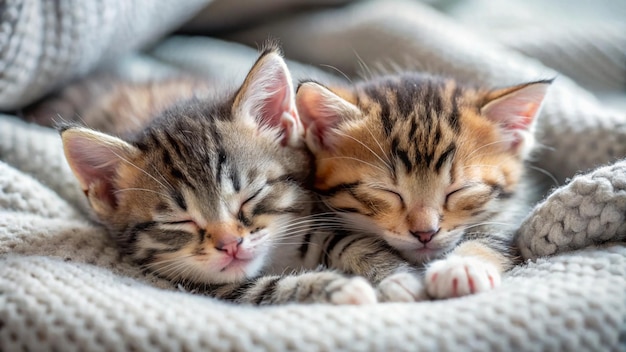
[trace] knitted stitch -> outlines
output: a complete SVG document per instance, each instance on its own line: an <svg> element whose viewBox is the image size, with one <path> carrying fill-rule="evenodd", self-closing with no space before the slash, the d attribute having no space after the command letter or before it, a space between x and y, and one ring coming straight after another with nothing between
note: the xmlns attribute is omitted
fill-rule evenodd
<svg viewBox="0 0 626 352"><path fill-rule="evenodd" d="M5 0L0 5L0 73L0 110L16 109L34 101L60 83L92 70L99 63L154 40L167 31L179 25L210 0L188 0L180 1L158 0L55 0Z"/></svg>

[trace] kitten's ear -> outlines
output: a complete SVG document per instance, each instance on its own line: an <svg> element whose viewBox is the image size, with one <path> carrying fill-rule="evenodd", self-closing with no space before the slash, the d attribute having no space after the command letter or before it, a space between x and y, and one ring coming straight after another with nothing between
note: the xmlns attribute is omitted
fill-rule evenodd
<svg viewBox="0 0 626 352"><path fill-rule="evenodd" d="M300 117L305 130L305 140L309 148L313 151L321 149L333 149L337 130L335 129L342 121L359 115L360 111L356 106L323 86L314 82L303 82L298 88L296 98L296 103Z"/></svg>
<svg viewBox="0 0 626 352"><path fill-rule="evenodd" d="M481 108L481 114L490 120L497 123L502 129L506 137L511 137L511 147L517 149L524 141L533 128L535 119L538 115L548 88L553 80L544 80L501 89L490 92L487 97L487 101Z"/></svg>
<svg viewBox="0 0 626 352"><path fill-rule="evenodd" d="M283 59L276 49L270 49L261 55L248 74L242 86L236 95L233 107L235 115L252 121L262 127L279 128L281 132L283 145L300 145L303 132L300 124L295 104L294 90L290 73Z"/></svg>
<svg viewBox="0 0 626 352"><path fill-rule="evenodd" d="M135 147L118 138L111 136L82 127L72 127L61 130L61 134L65 155L69 165L86 195L93 209L98 215L105 214L115 209L117 205L115 180L120 164L137 155L140 151Z"/></svg>

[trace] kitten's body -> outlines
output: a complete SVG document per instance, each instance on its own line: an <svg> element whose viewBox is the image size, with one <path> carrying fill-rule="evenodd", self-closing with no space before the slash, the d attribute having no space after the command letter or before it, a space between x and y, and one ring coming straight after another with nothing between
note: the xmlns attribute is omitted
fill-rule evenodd
<svg viewBox="0 0 626 352"><path fill-rule="evenodd" d="M496 90L460 85L457 81L411 73L382 77L358 83L350 87L324 87L314 82L303 83L298 90L297 106L306 129L306 141L315 156L316 172L315 187L329 206L345 219L350 227L376 234L395 248L409 261L416 264L428 263L426 274L426 286L430 295L436 298L445 298L487 290L498 285L501 273L512 266L514 257L512 238L515 229L528 209L534 194L524 177L524 163L533 145L532 126L550 81L542 81Z"/></svg>
<svg viewBox="0 0 626 352"><path fill-rule="evenodd" d="M259 58L238 92L215 94L214 90L193 80L183 79L145 85L117 85L84 108L80 108L82 122L112 135L75 125L65 125L61 132L67 159L84 191L98 220L109 229L123 253L153 272L191 289L234 301L267 304L290 302L373 303L379 298L386 300L413 300L419 298L420 286L413 269L382 241L341 230L337 219L329 215L314 214L315 200L305 188L309 178L310 156L303 144L289 74L280 56L273 50L268 50ZM360 275L368 279L347 276L343 273ZM320 266L337 271L317 270ZM41 107L39 115L50 109ZM379 286L376 293L370 283Z"/></svg>

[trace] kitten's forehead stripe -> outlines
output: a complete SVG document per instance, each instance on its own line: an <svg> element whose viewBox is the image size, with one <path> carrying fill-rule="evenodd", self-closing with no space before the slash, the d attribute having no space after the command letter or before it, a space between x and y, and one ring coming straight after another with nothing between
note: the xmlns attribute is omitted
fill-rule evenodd
<svg viewBox="0 0 626 352"><path fill-rule="evenodd" d="M391 116L391 108L385 92L381 92L378 87L374 86L368 86L365 91L367 95L379 105L381 110L380 115L383 125L383 129L386 135L386 136L390 136L393 129L394 122Z"/></svg>
<svg viewBox="0 0 626 352"><path fill-rule="evenodd" d="M184 184L191 189L195 188L190 180L176 164L173 160L185 160L183 153L174 137L165 129L162 133L157 134L152 131L150 131L149 137L155 145L155 150L160 150L162 154L161 157L163 164L163 168L169 170L170 175ZM175 157L171 156L173 151L176 155ZM180 207L181 203L176 200ZM181 207L182 209L186 209L186 207ZM164 134L165 139L162 138Z"/></svg>
<svg viewBox="0 0 626 352"><path fill-rule="evenodd" d="M166 138L169 145L175 152L177 157L182 159L185 157L184 156L178 143L172 136L168 130L164 130L164 133Z"/></svg>
<svg viewBox="0 0 626 352"><path fill-rule="evenodd" d="M395 93L400 116L404 118L408 118L414 114L415 100L419 93L419 90L417 84L410 82L406 82L404 81L400 83L403 89L399 89L395 88L391 90Z"/></svg>
<svg viewBox="0 0 626 352"><path fill-rule="evenodd" d="M189 188L194 191L196 188L191 181L182 170L172 164L170 165L169 166L170 174L175 178L184 184Z"/></svg>
<svg viewBox="0 0 626 352"><path fill-rule="evenodd" d="M416 133L417 131L418 125L415 119L411 119L410 124L411 122L411 125L408 136L409 138L409 140L415 141L417 137Z"/></svg>
<svg viewBox="0 0 626 352"><path fill-rule="evenodd" d="M173 190L171 194L172 198L174 199L176 203L183 211L187 211L187 205L183 195L179 190Z"/></svg>
<svg viewBox="0 0 626 352"><path fill-rule="evenodd" d="M439 157L435 164L435 171L439 173L441 169L446 161L453 157L456 150L456 146L455 143L451 143Z"/></svg>
<svg viewBox="0 0 626 352"><path fill-rule="evenodd" d="M443 101L442 92L433 87L431 87L432 93L430 97L429 104L432 112L437 115L442 114L444 111L444 105Z"/></svg>
<svg viewBox="0 0 626 352"><path fill-rule="evenodd" d="M241 184L238 171L234 167L230 169L229 176L229 177L232 183L233 189L237 192L239 192L241 189Z"/></svg>
<svg viewBox="0 0 626 352"><path fill-rule="evenodd" d="M218 151L218 157L216 169L216 177L215 177L218 184L222 181L223 171L224 165L227 161L227 155L224 149L220 148Z"/></svg>
<svg viewBox="0 0 626 352"><path fill-rule="evenodd" d="M413 165L409 159L407 151L404 150L399 147L400 143L399 139L395 136L392 140L391 147L391 153L402 162L407 172L411 172L413 169Z"/></svg>
<svg viewBox="0 0 626 352"><path fill-rule="evenodd" d="M462 95L463 91L459 86L455 86L453 90L451 99L450 104L453 110L447 116L447 120L449 125L453 130L456 134L460 132L459 111L459 100Z"/></svg>
<svg viewBox="0 0 626 352"><path fill-rule="evenodd" d="M369 98L370 106L363 106L362 109L372 111L372 105L378 106L381 125L386 137L391 137L390 154L397 158L409 173L427 168L439 171L447 159L454 154L455 147L451 147L453 137L460 132L459 116L461 107L458 107L465 91L451 81L437 80L416 75L410 75L400 78L386 78L381 81L365 82L358 91Z"/></svg>

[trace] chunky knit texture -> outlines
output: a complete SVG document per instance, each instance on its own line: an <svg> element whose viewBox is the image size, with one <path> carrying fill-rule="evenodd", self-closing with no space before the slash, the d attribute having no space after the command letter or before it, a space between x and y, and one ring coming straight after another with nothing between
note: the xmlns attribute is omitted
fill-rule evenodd
<svg viewBox="0 0 626 352"><path fill-rule="evenodd" d="M154 40L186 20L210 0L186 0L182 1L152 0L113 1L103 0L29 0L5 0L0 5L0 82L0 110L10 110L19 108L37 99L60 83L94 69L99 63Z"/></svg>
<svg viewBox="0 0 626 352"><path fill-rule="evenodd" d="M593 40L600 31L557 31L565 38L559 51L536 40L521 27L498 31L498 36L467 24L477 17L485 29L502 23L501 18L479 17L468 8L448 9L448 17L416 2L372 1L302 15L229 35L233 39L256 45L270 33L282 39L288 57L309 63L332 65L353 76L359 58L372 67L392 61L404 67L411 65L486 83L503 85L559 75L548 97L538 128L542 148L537 156L537 164L560 180L572 179L554 190L529 214L519 230L519 246L526 261L506 274L501 288L491 292L447 301L350 307L292 305L266 308L236 306L178 290L167 282L145 274L121 257L103 230L90 221L84 198L65 162L57 132L0 114L0 350L87 350L100 351L145 350L419 350L534 350L623 351L626 345L626 161L616 161L626 156L626 115L599 103L586 88L602 87L601 95L626 82L624 31ZM235 87L255 58L255 50L213 38L169 38L144 54L122 57L107 68L138 81L184 71ZM87 59L75 51L65 51L63 45L78 45L71 40L58 43L58 50L70 56L62 61L33 59L40 51L21 52L14 62L32 62L33 69L49 72L41 78L30 69L23 72L31 78L10 80L11 72L0 76L0 100L4 108L19 107L70 76L95 65L97 55L90 52ZM169 6L150 28L139 26L132 42L107 43L120 52L166 29L165 25L183 19ZM14 10L2 12L2 25L32 29ZM289 62L296 78L320 74L319 70ZM574 42L586 47L591 43L598 54L591 60L580 54ZM580 74L571 77L557 74L559 62ZM519 1L515 5L537 14L533 1ZM54 18L40 7L31 18ZM556 27L542 32L545 43L550 43ZM137 12L142 1L122 1ZM149 12L135 15L137 23L146 23ZM522 53L541 59L550 69ZM34 33L24 35L23 41L31 40ZM129 17L102 17L113 21ZM4 3L5 9L21 2ZM74 66L66 62L91 62ZM0 59L7 55L3 44Z"/></svg>

